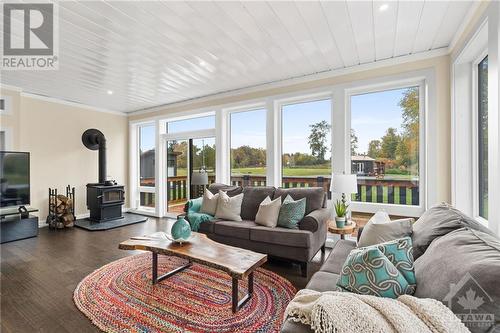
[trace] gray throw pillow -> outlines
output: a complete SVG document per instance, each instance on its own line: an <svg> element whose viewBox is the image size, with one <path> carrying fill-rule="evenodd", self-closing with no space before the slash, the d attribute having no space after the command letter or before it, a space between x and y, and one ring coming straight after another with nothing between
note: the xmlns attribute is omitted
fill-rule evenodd
<svg viewBox="0 0 500 333"><path fill-rule="evenodd" d="M434 240L423 255L414 262L417 286L414 296L421 298L432 298L442 302L449 307L459 318L480 320L473 325L465 321L464 324L473 332L487 332L493 324L486 321L494 316L498 330L500 326L500 289L498 280L500 276L500 239L485 233L469 228L460 228ZM490 313L489 317L483 316Z"/></svg>
<svg viewBox="0 0 500 333"><path fill-rule="evenodd" d="M413 243L413 254L415 259L421 256L434 239L442 236L450 232L464 227L468 227L472 229L487 233L495 237L493 232L473 219L451 206L445 203L442 203L431 208L424 213L413 225L413 233L412 237Z"/></svg>
<svg viewBox="0 0 500 333"><path fill-rule="evenodd" d="M280 209L277 225L281 227L293 229L298 229L298 224L303 218L305 214L306 204L306 198L294 201L290 195L288 195L283 202Z"/></svg>
<svg viewBox="0 0 500 333"><path fill-rule="evenodd" d="M365 225L362 232L358 243L358 247L364 247L382 243L406 237L411 236L412 232L412 225L415 219L410 218L404 219L391 221L386 223L375 223L372 219Z"/></svg>

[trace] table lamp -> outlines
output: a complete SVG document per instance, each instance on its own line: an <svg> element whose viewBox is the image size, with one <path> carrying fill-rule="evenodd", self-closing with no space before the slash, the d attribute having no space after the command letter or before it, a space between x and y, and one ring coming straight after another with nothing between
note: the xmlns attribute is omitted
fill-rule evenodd
<svg viewBox="0 0 500 333"><path fill-rule="evenodd" d="M201 190L202 188L204 191L205 186L209 184L208 174L205 169L205 168L202 167L198 172L193 172L191 178L191 185L196 186L201 186ZM203 195L202 191L198 190L198 195ZM200 189L200 187L197 188Z"/></svg>

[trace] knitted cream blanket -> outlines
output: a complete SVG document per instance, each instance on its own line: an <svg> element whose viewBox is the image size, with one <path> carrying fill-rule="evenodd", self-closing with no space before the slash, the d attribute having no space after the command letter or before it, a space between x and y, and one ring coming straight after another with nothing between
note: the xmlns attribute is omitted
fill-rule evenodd
<svg viewBox="0 0 500 333"><path fill-rule="evenodd" d="M403 333L410 332L419 332L460 333L469 331L461 321L445 306L441 302L431 299L422 299L407 295L400 296L398 299L394 299L363 295L346 292L319 292L305 289L300 291L289 304L285 312L285 318L290 317L294 320L309 325L317 333L356 333L360 332L369 333L373 332L382 333L399 332Z"/></svg>

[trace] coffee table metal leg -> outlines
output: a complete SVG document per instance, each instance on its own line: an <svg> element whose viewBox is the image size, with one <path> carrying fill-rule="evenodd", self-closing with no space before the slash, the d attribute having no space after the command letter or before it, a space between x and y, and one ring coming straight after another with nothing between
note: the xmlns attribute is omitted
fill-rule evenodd
<svg viewBox="0 0 500 333"><path fill-rule="evenodd" d="M191 261L184 265L176 268L160 276L158 276L158 253L152 252L152 283L153 285L177 273L191 266L192 262Z"/></svg>
<svg viewBox="0 0 500 333"><path fill-rule="evenodd" d="M251 272L248 277L248 290L246 295L240 300L238 298L238 279L234 277L232 279L232 312L235 313L249 301L253 293L253 285L254 277L253 272Z"/></svg>

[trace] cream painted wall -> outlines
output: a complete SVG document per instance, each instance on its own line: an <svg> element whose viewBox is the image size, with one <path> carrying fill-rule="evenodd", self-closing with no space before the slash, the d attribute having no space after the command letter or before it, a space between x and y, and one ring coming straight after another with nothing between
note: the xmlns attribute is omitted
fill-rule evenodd
<svg viewBox="0 0 500 333"><path fill-rule="evenodd" d="M96 128L102 131L107 139L107 174L127 187L128 175L128 121L126 116L122 115L100 112L81 106L36 98L3 89L1 95L17 95L17 105L13 111L14 115L0 117L0 126L11 126L13 132L19 139L13 150L26 151L31 152L31 206L39 209L40 224L43 225L48 212L48 187L57 188L61 193L68 184L76 188L76 215L88 213L86 206L86 184L98 181L97 163L98 159L97 152L88 150L81 142L81 134L88 128ZM128 207L128 201L125 206Z"/></svg>
<svg viewBox="0 0 500 333"><path fill-rule="evenodd" d="M11 103L9 112L0 114L0 128L6 132L6 140L9 145L11 149L18 149L20 141L19 131L15 130L19 127L19 117L20 93L17 91L13 91L1 90L0 96L3 98L9 98Z"/></svg>
<svg viewBox="0 0 500 333"><path fill-rule="evenodd" d="M132 114L129 118L130 122L148 118L166 116L170 114L199 109L207 109L227 104L235 103L278 95L303 91L320 87L371 79L425 69L433 69L436 75L437 115L437 122L438 134L435 142L428 143L438 146L438 159L437 163L438 171L437 197L439 201L451 202L451 173L450 158L451 154L450 117L450 57L447 55L438 57L380 68L368 70L295 84L271 88L264 87L258 91L247 93L236 92L231 96L204 98L187 103L174 104L163 108L155 108L154 112Z"/></svg>

